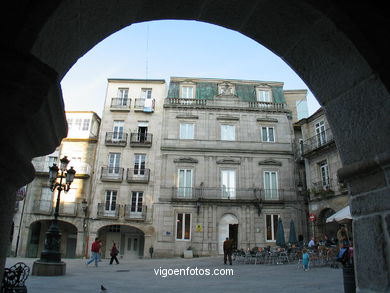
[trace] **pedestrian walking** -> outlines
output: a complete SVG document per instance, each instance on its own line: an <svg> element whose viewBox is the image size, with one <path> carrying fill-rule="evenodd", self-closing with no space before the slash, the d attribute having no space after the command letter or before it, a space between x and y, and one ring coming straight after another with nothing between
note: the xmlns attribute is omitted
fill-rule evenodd
<svg viewBox="0 0 390 293"><path fill-rule="evenodd" d="M95 264L96 268L98 266L99 258L100 245L99 238L95 238L95 240L92 244L91 249L91 257L86 263L87 266L91 263L95 261Z"/></svg>
<svg viewBox="0 0 390 293"><path fill-rule="evenodd" d="M227 237L223 244L224 256L224 262L225 266L227 263L227 259L229 260L229 264L232 265L232 252L233 244L231 240L230 241Z"/></svg>
<svg viewBox="0 0 390 293"><path fill-rule="evenodd" d="M302 263L304 271L307 271L308 269L310 257L309 256L307 249L303 249L302 259Z"/></svg>
<svg viewBox="0 0 390 293"><path fill-rule="evenodd" d="M102 256L102 246L103 244L101 240L99 240L99 249L98 258L99 256L98 261L101 262L102 260L101 261Z"/></svg>
<svg viewBox="0 0 390 293"><path fill-rule="evenodd" d="M116 243L113 243L113 244L110 255L111 255L110 265L112 265L112 264L115 259L117 265L118 263L119 265L119 262L117 258L117 256L119 253L119 251L116 246Z"/></svg>

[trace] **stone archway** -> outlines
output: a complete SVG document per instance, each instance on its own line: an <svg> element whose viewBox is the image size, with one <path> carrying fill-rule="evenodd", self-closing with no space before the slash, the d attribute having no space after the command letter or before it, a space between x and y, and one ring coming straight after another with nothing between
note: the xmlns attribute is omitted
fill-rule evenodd
<svg viewBox="0 0 390 293"><path fill-rule="evenodd" d="M126 259L134 259L143 258L145 253L145 233L141 230L133 226L125 225L109 225L100 228L97 233L100 240L102 240L102 257L106 258L110 258L110 253L113 243L116 243L117 247L119 250L119 257Z"/></svg>
<svg viewBox="0 0 390 293"><path fill-rule="evenodd" d="M39 258L42 250L44 249L45 235L52 221L53 220L39 220L31 223L29 230L29 235L26 250L26 257ZM76 227L72 224L67 222L61 221L57 221L61 232L61 258L75 258L77 250L77 236L78 232Z"/></svg>
<svg viewBox="0 0 390 293"><path fill-rule="evenodd" d="M114 4L110 1L51 1L47 0L20 5L17 1L7 6L9 19L3 27L7 28L2 40L1 54L3 69L7 74L1 81L2 94L8 105L1 110L4 142L1 148L1 185L0 217L2 235L9 235L16 189L33 179L34 171L30 162L32 157L51 153L66 134L66 129L59 81L79 58L97 43L114 32L132 23L150 20L167 19L187 19L203 21L223 26L238 31L264 45L286 61L306 83L324 107L336 141L344 167L338 177L347 182L352 193L351 207L354 218L354 237L356 245L356 262L358 286L361 290L381 291L388 290L390 285L390 265L386 260L390 245L388 239L390 208L387 197L389 191L388 168L390 157L388 146L390 142L388 113L390 106L389 90L390 86L388 50L390 46L382 40L388 33L388 22L384 2L374 0L364 5L352 5L330 0L324 5L319 2L307 0L260 1L218 0L193 1L185 2L177 0L118 1ZM8 239L0 239L0 276L4 265ZM375 239L384 239L379 244Z"/></svg>

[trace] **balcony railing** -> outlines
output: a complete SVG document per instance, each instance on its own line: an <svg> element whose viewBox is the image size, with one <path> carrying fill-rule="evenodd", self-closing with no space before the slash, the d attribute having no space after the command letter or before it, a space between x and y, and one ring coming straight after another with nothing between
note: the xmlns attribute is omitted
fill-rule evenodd
<svg viewBox="0 0 390 293"><path fill-rule="evenodd" d="M50 215L52 214L53 208L53 201L51 200L35 200L33 204L33 213L37 214Z"/></svg>
<svg viewBox="0 0 390 293"><path fill-rule="evenodd" d="M303 143L303 155L307 155L311 152L326 146L335 141L334 140L333 134L330 128L329 128L324 131L323 131L308 139Z"/></svg>
<svg viewBox="0 0 390 293"><path fill-rule="evenodd" d="M166 98L165 101L166 104L173 105L207 105L207 100L205 99L195 99L177 98Z"/></svg>
<svg viewBox="0 0 390 293"><path fill-rule="evenodd" d="M259 110L276 111L287 111L287 105L282 103L265 102L255 101L249 101L237 100L233 102L228 103L225 101L221 101L217 99L197 99L175 98L166 98L164 102L165 106L169 106L170 105L174 106L176 105L181 106L181 105L190 107L195 106L200 107L198 106L204 107L211 106L226 106L238 108L246 108Z"/></svg>
<svg viewBox="0 0 390 293"><path fill-rule="evenodd" d="M130 146L135 147L151 147L152 143L152 139L153 135L149 133L131 133L130 138Z"/></svg>
<svg viewBox="0 0 390 293"><path fill-rule="evenodd" d="M250 108L259 109L270 110L277 111L281 110L285 110L287 105L282 103L264 102L259 101L256 101L252 102L248 102Z"/></svg>
<svg viewBox="0 0 390 293"><path fill-rule="evenodd" d="M114 146L122 146L122 147L126 146L127 142L128 135L127 133L117 132L106 132L105 143L105 145Z"/></svg>
<svg viewBox="0 0 390 293"><path fill-rule="evenodd" d="M112 98L111 101L110 111L111 110L128 111L130 111L131 99L125 98Z"/></svg>
<svg viewBox="0 0 390 293"><path fill-rule="evenodd" d="M108 203L98 203L98 207L97 214L98 218L102 218L117 219L119 218L119 214L120 206L119 204L111 204L107 202Z"/></svg>
<svg viewBox="0 0 390 293"><path fill-rule="evenodd" d="M127 171L127 182L130 183L147 183L149 182L150 174L150 169L146 168L142 169L132 169L128 168Z"/></svg>
<svg viewBox="0 0 390 293"><path fill-rule="evenodd" d="M102 167L101 170L101 179L102 181L106 181L121 182L123 179L124 168L116 167Z"/></svg>
<svg viewBox="0 0 390 293"><path fill-rule="evenodd" d="M155 108L155 101L154 99L136 98L135 101L134 107L134 111L150 112L154 112Z"/></svg>
<svg viewBox="0 0 390 293"><path fill-rule="evenodd" d="M78 206L76 202L61 202L59 208L59 215L62 216L76 216L77 214L77 206Z"/></svg>
<svg viewBox="0 0 390 293"><path fill-rule="evenodd" d="M285 200L285 191L282 189L270 189L248 188L228 188L224 187L218 188L209 188L199 187L195 188L191 187L173 187L172 190L172 199L177 200L213 200L246 201L281 201ZM292 190L289 195L289 198L294 199L296 198L296 192Z"/></svg>
<svg viewBox="0 0 390 293"><path fill-rule="evenodd" d="M284 190L282 189L261 189L260 192L260 197L262 201L283 201L284 199Z"/></svg>
<svg viewBox="0 0 390 293"><path fill-rule="evenodd" d="M147 210L147 206L145 205L138 207L130 205L125 205L124 210L124 216L125 220L130 220L145 221L146 219Z"/></svg>

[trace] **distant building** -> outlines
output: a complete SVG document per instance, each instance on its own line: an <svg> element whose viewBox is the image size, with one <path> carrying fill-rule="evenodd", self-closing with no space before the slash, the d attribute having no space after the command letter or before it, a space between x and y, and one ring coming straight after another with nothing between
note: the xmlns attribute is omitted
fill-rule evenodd
<svg viewBox="0 0 390 293"><path fill-rule="evenodd" d="M322 239L325 233L330 237L335 237L338 225L335 223L326 223L326 218L333 214L347 205L349 198L347 187L341 182L339 182L337 175L337 170L342 167L341 162L334 138L323 109L321 108L310 117L301 120L294 125L301 130L302 138L300 145L300 153L302 161L304 164L306 181L305 183L309 196L309 213L315 215L315 221L310 224L310 235L314 234L317 239Z"/></svg>
<svg viewBox="0 0 390 293"><path fill-rule="evenodd" d="M100 123L100 118L93 112L66 112L69 129L68 135L54 153L46 156L34 158L32 162L36 171L36 178L26 186L26 196L18 205L18 209L14 218L14 233L11 247L12 255L17 251L18 256L33 257L39 257L44 247L45 234L53 217L58 191L51 191L48 181L49 175L49 169L54 163L59 165L59 160L65 156L70 160L69 167L73 166L76 171L76 177L68 192L62 191L59 209L59 224L62 236L61 246L63 257L78 257L84 255L87 224L85 220L85 214L82 208L82 201L87 200L91 192L91 184Z"/></svg>

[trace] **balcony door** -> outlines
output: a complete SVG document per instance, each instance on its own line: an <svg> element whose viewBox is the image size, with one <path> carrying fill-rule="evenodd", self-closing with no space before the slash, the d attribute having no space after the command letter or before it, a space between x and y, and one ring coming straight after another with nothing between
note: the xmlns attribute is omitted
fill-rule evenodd
<svg viewBox="0 0 390 293"><path fill-rule="evenodd" d="M144 192L132 192L131 205L131 217L141 217L142 215L143 194L143 193Z"/></svg>
<svg viewBox="0 0 390 293"><path fill-rule="evenodd" d="M144 176L145 174L145 168L146 154L135 154L134 159L134 175Z"/></svg>
<svg viewBox="0 0 390 293"><path fill-rule="evenodd" d="M41 198L39 204L39 211L41 212L50 213L52 209L53 203L53 193L49 187L43 187L41 193Z"/></svg>
<svg viewBox="0 0 390 293"><path fill-rule="evenodd" d="M234 170L222 170L221 173L221 182L222 194L222 198L236 198L236 171Z"/></svg>
<svg viewBox="0 0 390 293"><path fill-rule="evenodd" d="M128 93L129 89L125 88L122 88L118 89L118 101L117 105L120 106L126 106L128 103Z"/></svg>
<svg viewBox="0 0 390 293"><path fill-rule="evenodd" d="M148 127L148 122L139 122L138 125L138 142L139 142L143 143L147 141Z"/></svg>
<svg viewBox="0 0 390 293"><path fill-rule="evenodd" d="M278 176L277 171L264 171L264 189L265 199L268 200L275 200L279 199L278 188Z"/></svg>
<svg viewBox="0 0 390 293"><path fill-rule="evenodd" d="M326 143L326 136L324 120L319 122L315 124L315 129L317 140L318 147L321 146Z"/></svg>
<svg viewBox="0 0 390 293"><path fill-rule="evenodd" d="M192 176L193 171L190 169L179 169L178 172L178 192L177 196L179 197L186 198L191 198L192 196Z"/></svg>
<svg viewBox="0 0 390 293"><path fill-rule="evenodd" d="M105 196L105 204L104 215L107 216L115 216L116 214L116 205L117 195L117 191L113 190L107 190Z"/></svg>
<svg viewBox="0 0 390 293"><path fill-rule="evenodd" d="M113 138L112 136L113 141L119 141L123 140L124 126L124 121L122 120L115 120L113 126Z"/></svg>
<svg viewBox="0 0 390 293"><path fill-rule="evenodd" d="M110 153L109 156L108 173L109 177L110 175L113 176L118 175L120 172L120 167L119 169L120 164L120 160L121 154L119 153Z"/></svg>

